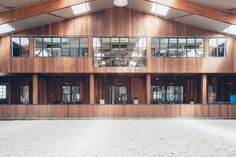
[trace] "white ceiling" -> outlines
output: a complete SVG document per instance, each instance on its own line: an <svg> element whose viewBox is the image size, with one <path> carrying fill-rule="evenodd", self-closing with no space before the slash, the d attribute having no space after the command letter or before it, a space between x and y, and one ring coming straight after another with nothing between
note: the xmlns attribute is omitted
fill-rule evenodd
<svg viewBox="0 0 236 157"><path fill-rule="evenodd" d="M174 9L170 9L168 13L164 18L173 20L182 23L190 25L197 27L222 33L222 29L223 30L228 27L228 24L218 21L196 15L192 15L186 12L181 11ZM68 18L72 18L77 16L73 14L71 7L55 11L48 14L45 14L17 21L13 23L13 27L18 31L24 30L45 25ZM222 9L229 9L236 8L236 0L192 0L192 1L216 7ZM129 3L127 7L135 10L155 15L151 10L152 3L147 1L141 0L129 0ZM36 3L40 2L45 0L0 0L0 11L7 9L1 6L14 7L19 7ZM114 7L113 0L96 0L89 3L91 10L85 14L91 13L109 8ZM159 16L161 15L156 15Z"/></svg>
<svg viewBox="0 0 236 157"><path fill-rule="evenodd" d="M63 20L63 19L58 17L47 14L41 14L43 15L36 16L32 18L29 18L14 22L11 24L16 30L17 31L28 30L26 29L34 28L45 25L59 21Z"/></svg>
<svg viewBox="0 0 236 157"><path fill-rule="evenodd" d="M110 0L95 0L97 1L93 1L89 3L90 11L85 14L87 14L102 10L113 7L114 6L112 1ZM74 15L74 14L71 8L69 8L71 7L59 10L52 12L51 13L58 16L66 18L70 18L78 16L79 15ZM82 15L84 14L80 14L80 16Z"/></svg>

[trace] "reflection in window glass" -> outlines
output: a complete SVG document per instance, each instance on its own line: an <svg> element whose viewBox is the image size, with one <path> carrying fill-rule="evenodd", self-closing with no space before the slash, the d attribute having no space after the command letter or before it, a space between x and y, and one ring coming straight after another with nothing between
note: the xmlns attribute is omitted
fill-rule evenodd
<svg viewBox="0 0 236 157"><path fill-rule="evenodd" d="M118 38L119 37L111 38L106 37L104 38L93 38L93 57L94 65L95 67L108 66L131 66L129 67L145 66L146 64L146 38L133 38L135 37L130 38L126 37Z"/></svg>
<svg viewBox="0 0 236 157"><path fill-rule="evenodd" d="M81 101L80 88L80 86L63 86L62 89L62 102L65 103L77 103Z"/></svg>
<svg viewBox="0 0 236 157"><path fill-rule="evenodd" d="M177 38L170 38L169 41L169 45L168 49L169 47L169 51L168 54L169 52L168 56L171 57L176 57L177 55Z"/></svg>
<svg viewBox="0 0 236 157"><path fill-rule="evenodd" d="M170 37L172 38L152 38L152 54L153 56L166 57L203 57L204 55L204 38L186 38L182 37L178 38Z"/></svg>
<svg viewBox="0 0 236 157"><path fill-rule="evenodd" d="M187 39L185 38L179 38L178 41L178 56L181 57L186 57L186 49Z"/></svg>
<svg viewBox="0 0 236 157"><path fill-rule="evenodd" d="M0 99L6 99L7 97L7 86L5 85L0 85Z"/></svg>
<svg viewBox="0 0 236 157"><path fill-rule="evenodd" d="M183 86L152 86L151 89L151 101L153 104L160 103L183 103L183 98L184 94L183 90Z"/></svg>
<svg viewBox="0 0 236 157"><path fill-rule="evenodd" d="M227 39L225 38L210 38L209 41L209 56L216 57L222 57L226 56L226 51L227 53L226 47Z"/></svg>
<svg viewBox="0 0 236 157"><path fill-rule="evenodd" d="M70 56L76 57L81 56L88 56L88 38L84 38L72 37L71 38L67 37L59 38L61 37L52 37L54 38L48 37L42 37L44 38L35 37L34 40L34 56L39 57L51 57Z"/></svg>
<svg viewBox="0 0 236 157"><path fill-rule="evenodd" d="M11 43L12 56L17 57L28 57L29 55L29 38L27 37L12 37L11 39L12 45Z"/></svg>

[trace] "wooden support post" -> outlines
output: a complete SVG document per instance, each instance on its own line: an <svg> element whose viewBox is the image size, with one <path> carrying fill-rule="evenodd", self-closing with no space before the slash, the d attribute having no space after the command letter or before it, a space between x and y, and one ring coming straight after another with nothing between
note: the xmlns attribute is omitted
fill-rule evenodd
<svg viewBox="0 0 236 157"><path fill-rule="evenodd" d="M33 104L38 104L38 92L39 94L38 87L38 74L33 74Z"/></svg>
<svg viewBox="0 0 236 157"><path fill-rule="evenodd" d="M146 77L146 103L149 104L151 103L151 74L147 74Z"/></svg>
<svg viewBox="0 0 236 157"><path fill-rule="evenodd" d="M202 104L205 105L207 104L207 75L206 74L202 74L201 79L201 83L202 91L201 89L202 95Z"/></svg>
<svg viewBox="0 0 236 157"><path fill-rule="evenodd" d="M90 92L88 93L90 93L89 98L90 96L90 104L94 104L95 103L94 100L94 74L90 74L89 79L90 80L89 84L90 88Z"/></svg>

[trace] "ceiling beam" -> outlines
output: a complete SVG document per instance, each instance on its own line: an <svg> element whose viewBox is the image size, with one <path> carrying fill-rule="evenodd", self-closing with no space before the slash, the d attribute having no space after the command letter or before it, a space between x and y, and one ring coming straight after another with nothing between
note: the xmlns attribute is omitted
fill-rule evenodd
<svg viewBox="0 0 236 157"><path fill-rule="evenodd" d="M48 0L40 3L35 4L28 6L20 8L18 8L3 12L0 13L0 24L8 23L20 20L31 17L36 16L42 14L48 13L57 10L62 9L73 6L74 5L86 2L90 2L95 0Z"/></svg>
<svg viewBox="0 0 236 157"><path fill-rule="evenodd" d="M146 0L146 1L163 5L179 10L193 14L205 17L223 22L225 23L234 24L236 25L236 14L231 12L229 12L212 7L197 3L190 0L151 0Z"/></svg>

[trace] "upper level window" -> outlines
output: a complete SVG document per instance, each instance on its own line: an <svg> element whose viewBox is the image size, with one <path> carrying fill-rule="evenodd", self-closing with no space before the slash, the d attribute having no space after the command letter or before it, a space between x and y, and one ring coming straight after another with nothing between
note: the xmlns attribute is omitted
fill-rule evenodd
<svg viewBox="0 0 236 157"><path fill-rule="evenodd" d="M226 56L227 48L226 49L227 45L226 47L227 43L227 39L225 38L209 38L209 56L214 57L222 57Z"/></svg>
<svg viewBox="0 0 236 157"><path fill-rule="evenodd" d="M34 56L39 57L53 57L70 56L74 57L83 56L88 56L88 38L68 37L35 37L34 40Z"/></svg>
<svg viewBox="0 0 236 157"><path fill-rule="evenodd" d="M17 57L28 57L29 55L29 38L27 37L12 37L11 40L11 44L12 56Z"/></svg>
<svg viewBox="0 0 236 157"><path fill-rule="evenodd" d="M0 99L3 100L7 98L7 86L5 85L0 85Z"/></svg>
<svg viewBox="0 0 236 157"><path fill-rule="evenodd" d="M164 38L152 38L152 54L153 56L166 57L203 57L204 55L204 38L188 38L182 37L178 38L170 37L166 38L162 37Z"/></svg>
<svg viewBox="0 0 236 157"><path fill-rule="evenodd" d="M142 67L146 65L146 38L125 37L116 37L112 38L108 37L103 37L105 38L93 38L93 49L94 65L95 67L108 66L123 66L138 67Z"/></svg>

